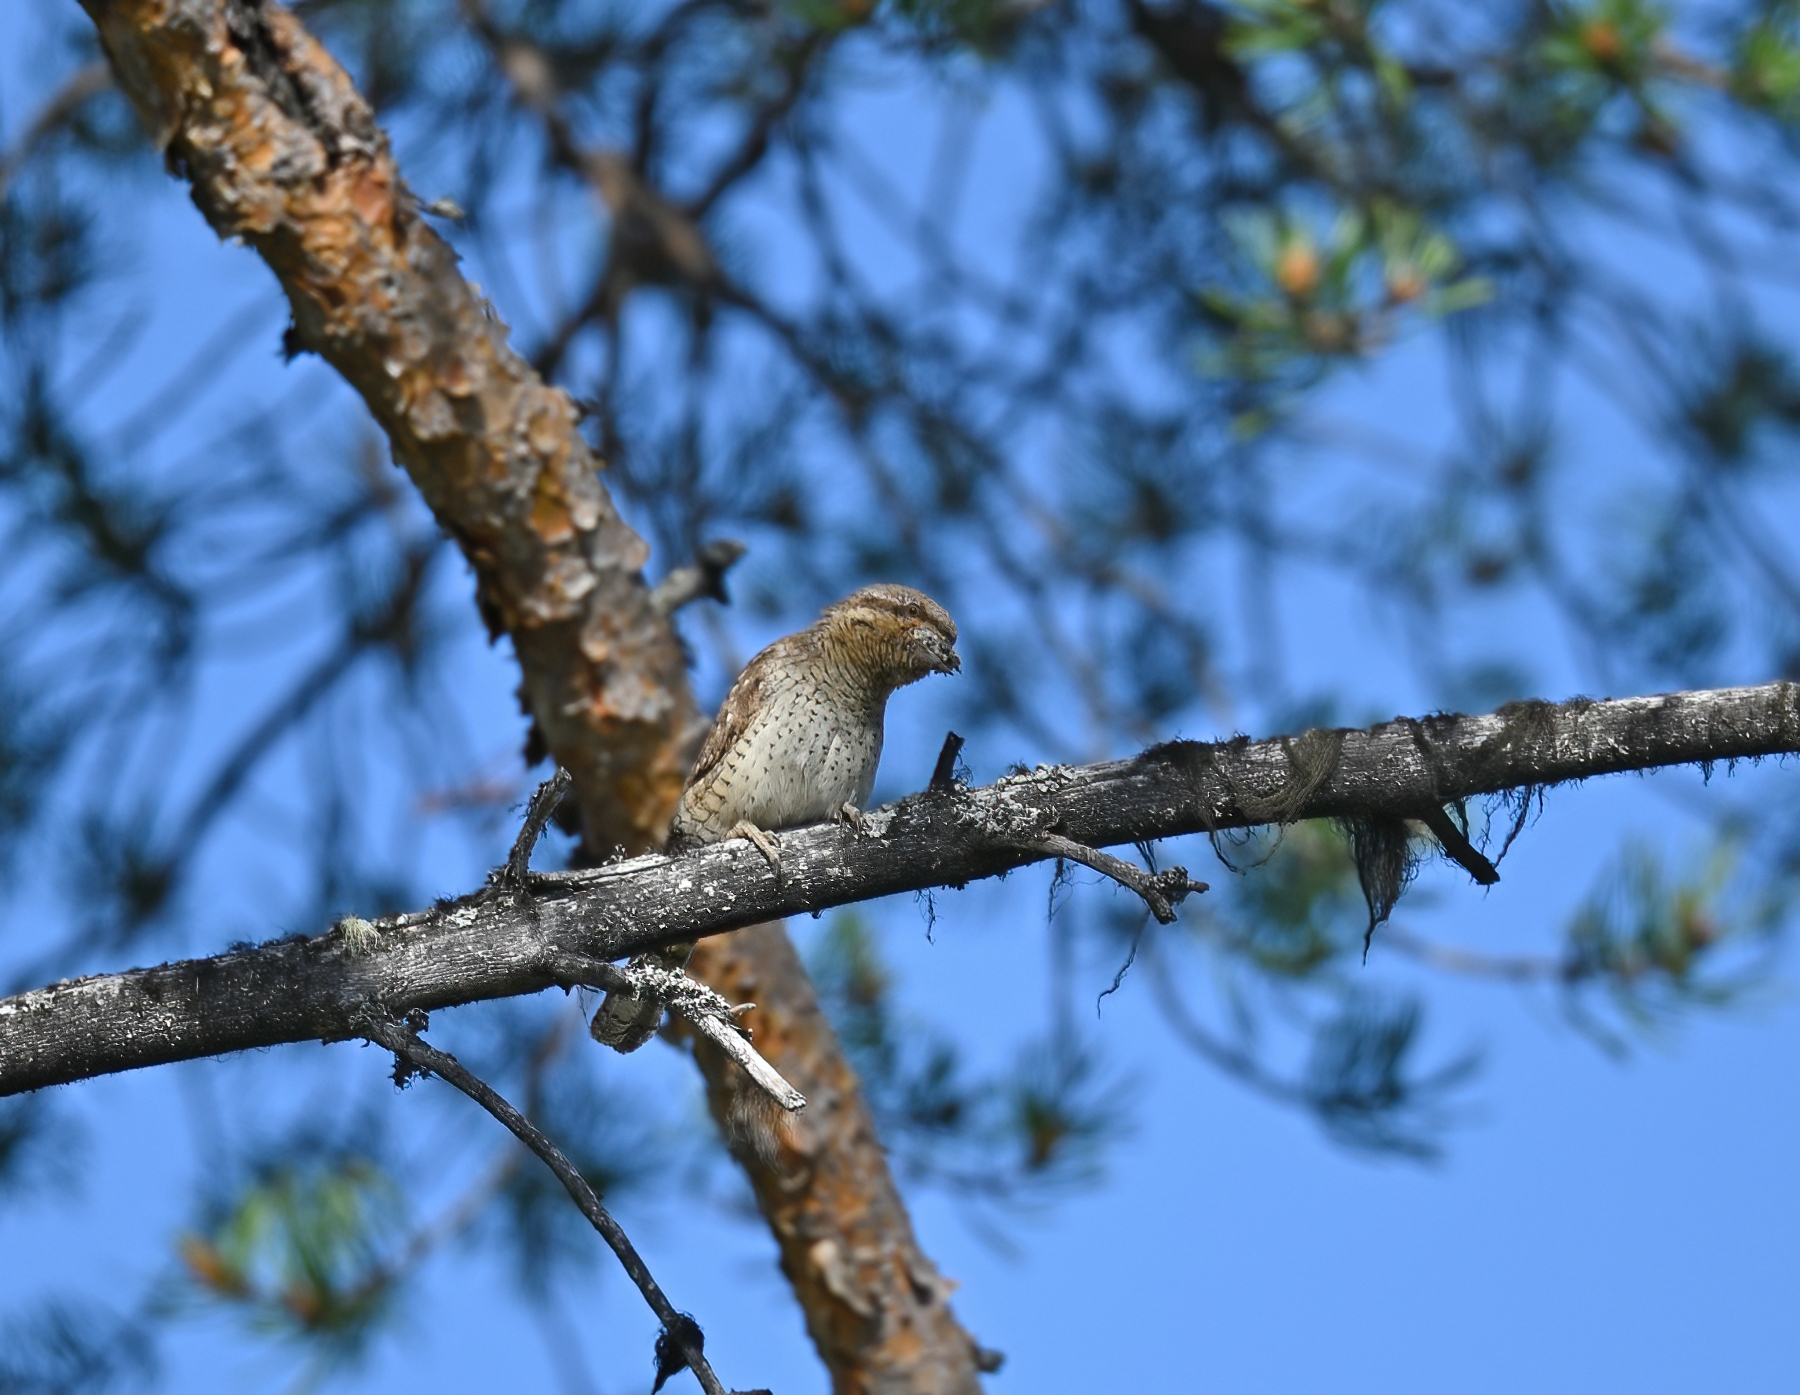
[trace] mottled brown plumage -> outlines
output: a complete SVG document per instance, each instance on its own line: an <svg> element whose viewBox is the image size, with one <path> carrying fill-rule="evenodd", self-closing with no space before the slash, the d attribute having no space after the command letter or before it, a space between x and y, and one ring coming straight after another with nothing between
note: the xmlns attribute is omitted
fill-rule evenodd
<svg viewBox="0 0 1800 1395"><path fill-rule="evenodd" d="M755 843L779 874L779 855L773 831L837 819L857 822L872 789L883 741L885 705L892 692L931 673L957 672L956 624L942 607L918 591L888 583L863 588L826 609L812 626L769 645L748 664L727 695L692 771L671 829L672 848L743 836ZM622 1051L633 1050L653 1033L661 1018L660 1002L610 993L591 1025L595 1038ZM673 946L660 957L684 965L692 946Z"/></svg>

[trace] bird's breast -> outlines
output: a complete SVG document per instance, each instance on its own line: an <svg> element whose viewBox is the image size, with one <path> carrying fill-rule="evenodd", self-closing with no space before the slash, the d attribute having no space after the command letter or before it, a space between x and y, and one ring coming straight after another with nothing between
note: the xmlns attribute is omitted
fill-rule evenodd
<svg viewBox="0 0 1800 1395"><path fill-rule="evenodd" d="M820 822L831 817L846 803L862 808L871 794L882 745L882 713L823 689L798 685L770 697L749 719L742 734L720 761L685 794L676 827L692 838L722 838L735 823L746 820L769 831Z"/></svg>

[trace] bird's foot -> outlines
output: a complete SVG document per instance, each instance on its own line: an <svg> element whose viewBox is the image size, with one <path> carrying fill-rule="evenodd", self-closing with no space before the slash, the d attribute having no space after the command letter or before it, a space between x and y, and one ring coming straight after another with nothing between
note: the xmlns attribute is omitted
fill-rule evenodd
<svg viewBox="0 0 1800 1395"><path fill-rule="evenodd" d="M866 819L862 810L849 801L844 801L833 813L833 820L841 825L847 826L859 834L863 831Z"/></svg>
<svg viewBox="0 0 1800 1395"><path fill-rule="evenodd" d="M778 879L782 876L778 841L774 834L766 832L747 820L740 820L727 833L726 838L743 838L753 843L769 864Z"/></svg>

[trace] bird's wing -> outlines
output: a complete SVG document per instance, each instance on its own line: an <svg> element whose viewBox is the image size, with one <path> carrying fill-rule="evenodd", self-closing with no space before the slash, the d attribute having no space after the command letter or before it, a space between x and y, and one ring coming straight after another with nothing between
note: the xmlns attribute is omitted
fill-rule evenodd
<svg viewBox="0 0 1800 1395"><path fill-rule="evenodd" d="M736 744L746 731L751 715L761 707L771 671L789 661L800 635L792 635L777 641L755 656L739 675L721 706L687 780L688 788L698 784Z"/></svg>

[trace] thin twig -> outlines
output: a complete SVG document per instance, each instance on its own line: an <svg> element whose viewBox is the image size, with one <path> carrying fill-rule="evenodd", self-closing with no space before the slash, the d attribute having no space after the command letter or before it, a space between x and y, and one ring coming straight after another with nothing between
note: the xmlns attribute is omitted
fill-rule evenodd
<svg viewBox="0 0 1800 1395"><path fill-rule="evenodd" d="M1550 956L1514 956L1492 955L1425 940L1390 924L1383 929L1382 944L1433 968L1458 974L1524 983L1541 982L1566 982L1578 976L1568 961Z"/></svg>
<svg viewBox="0 0 1800 1395"><path fill-rule="evenodd" d="M417 1069L437 1076L469 1096L538 1155L563 1184L576 1204L613 1251L667 1333L673 1334L706 1395L728 1395L704 1356L697 1326L673 1307L619 1223L610 1215L584 1177L550 1139L505 1099L450 1055L425 1044L409 1026L372 1013L362 1028L366 1037Z"/></svg>
<svg viewBox="0 0 1800 1395"><path fill-rule="evenodd" d="M68 120L86 102L111 86L113 76L105 59L97 59L74 72L38 113L10 149L0 153L0 198L4 198L11 179L49 135Z"/></svg>
<svg viewBox="0 0 1800 1395"><path fill-rule="evenodd" d="M1169 966L1156 949L1156 941L1152 940L1145 957L1154 996L1167 1024L1181 1042L1200 1057L1271 1100L1286 1105L1303 1105L1308 1101L1303 1087L1271 1074L1246 1048L1219 1039L1196 1019L1177 986Z"/></svg>
<svg viewBox="0 0 1800 1395"><path fill-rule="evenodd" d="M1208 884L1191 880L1185 868L1176 866L1154 876L1122 859L1057 834L1046 833L1023 838L1015 837L1004 840L1011 846L1077 862L1114 880L1136 893L1143 899L1159 923L1168 925L1176 919L1173 907L1191 893L1208 891Z"/></svg>
<svg viewBox="0 0 1800 1395"><path fill-rule="evenodd" d="M352 621L340 642L241 738L192 805L167 847L184 849L198 847L203 836L287 733L296 728L366 655L388 643L411 621L440 544L435 537L408 550L403 576L374 612Z"/></svg>
<svg viewBox="0 0 1800 1395"><path fill-rule="evenodd" d="M550 779L543 782L530 798L521 828L508 857L506 874L514 886L522 890L526 887L532 853L546 827L572 786L573 777L567 770L559 767Z"/></svg>
<svg viewBox="0 0 1800 1395"><path fill-rule="evenodd" d="M789 1113L799 1113L807 1104L805 1096L784 1079L747 1041L737 1026L710 1015L681 1013L685 1020L738 1064L759 1088Z"/></svg>

